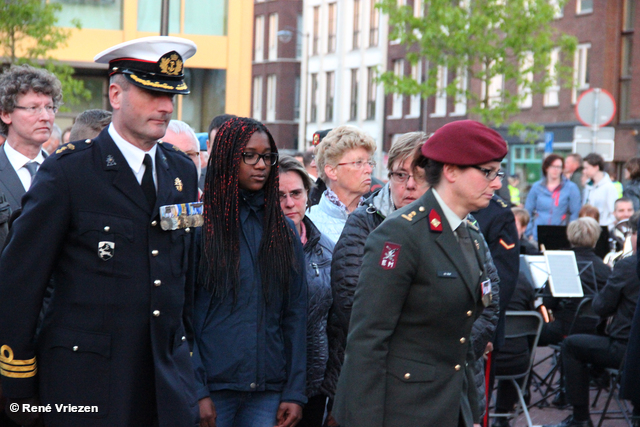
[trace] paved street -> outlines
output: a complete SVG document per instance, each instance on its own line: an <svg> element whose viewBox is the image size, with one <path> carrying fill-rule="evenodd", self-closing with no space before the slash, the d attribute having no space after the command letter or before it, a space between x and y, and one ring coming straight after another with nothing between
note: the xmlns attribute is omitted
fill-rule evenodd
<svg viewBox="0 0 640 427"><path fill-rule="evenodd" d="M530 408L530 413L534 427L549 424L555 424L560 422L572 413L571 407L564 410L560 410L552 406L540 409L536 407ZM592 421L596 427L600 418L600 414L605 404L607 396L607 392L605 389L602 393L595 408L591 408L592 417ZM608 420L603 421L603 427L627 427L625 420ZM543 347L537 350L536 360L540 360L552 353L550 349ZM511 427L520 427L527 426L526 418L522 414L515 422L511 422ZM551 365L549 360L537 367L536 370L539 374L545 374L549 370ZM618 410L617 405L613 399L610 406L609 412ZM539 393L534 393L531 401L534 402L540 399ZM595 398L596 392L593 388L591 391L591 403Z"/></svg>

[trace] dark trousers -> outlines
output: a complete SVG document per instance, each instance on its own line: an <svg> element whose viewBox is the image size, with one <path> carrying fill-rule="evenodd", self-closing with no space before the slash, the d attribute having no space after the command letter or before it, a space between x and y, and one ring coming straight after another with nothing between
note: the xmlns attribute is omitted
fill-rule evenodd
<svg viewBox="0 0 640 427"><path fill-rule="evenodd" d="M307 403L304 407L303 412L303 416L301 420L297 425L297 427L321 427L322 425L325 409L327 398L325 395L318 395L309 398Z"/></svg>
<svg viewBox="0 0 640 427"><path fill-rule="evenodd" d="M602 368L619 368L626 349L626 344L608 337L585 334L576 334L565 338L562 344L562 358L568 402L574 406L589 406L589 364Z"/></svg>

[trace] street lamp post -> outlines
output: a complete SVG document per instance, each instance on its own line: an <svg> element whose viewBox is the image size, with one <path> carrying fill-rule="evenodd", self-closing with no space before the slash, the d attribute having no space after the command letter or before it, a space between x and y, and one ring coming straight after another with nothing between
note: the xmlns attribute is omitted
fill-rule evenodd
<svg viewBox="0 0 640 427"><path fill-rule="evenodd" d="M161 18L160 35L163 36L167 36L168 34L169 20L169 0L162 0L161 9Z"/></svg>

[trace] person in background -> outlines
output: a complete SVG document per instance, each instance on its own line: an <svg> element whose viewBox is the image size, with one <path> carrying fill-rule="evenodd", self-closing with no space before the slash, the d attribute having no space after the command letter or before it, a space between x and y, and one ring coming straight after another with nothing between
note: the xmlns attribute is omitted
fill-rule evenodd
<svg viewBox="0 0 640 427"><path fill-rule="evenodd" d="M518 185L520 184L520 180L519 175L515 174L508 177L508 188L512 205L517 207L521 207L520 192Z"/></svg>
<svg viewBox="0 0 640 427"><path fill-rule="evenodd" d="M62 137L61 144L66 144L70 142L70 134L72 126L69 126L62 131Z"/></svg>
<svg viewBox="0 0 640 427"><path fill-rule="evenodd" d="M519 238L520 244L520 254L533 255L540 254L537 247L531 240L524 238L524 233L528 225L530 220L530 216L527 210L523 208L513 207L512 211L515 217L515 222Z"/></svg>
<svg viewBox="0 0 640 427"><path fill-rule="evenodd" d="M316 148L316 162L320 178L329 186L322 195L318 204L310 207L308 215L321 232L334 242L338 240L349 215L364 202L363 196L369 192L372 180L371 175L376 163L373 158L376 148L376 144L372 138L359 129L351 126L341 126L330 131Z"/></svg>
<svg viewBox="0 0 640 427"><path fill-rule="evenodd" d="M619 199L620 198L623 197L623 186L621 182L617 179L617 174L612 164L608 172L611 180L615 187L617 191L617 195Z"/></svg>
<svg viewBox="0 0 640 427"><path fill-rule="evenodd" d="M112 114L110 111L99 109L91 109L83 112L77 117L71 129L69 137L71 141L81 141L94 138L106 127L111 123L112 118Z"/></svg>
<svg viewBox="0 0 640 427"><path fill-rule="evenodd" d="M599 154L591 153L584 158L583 165L583 173L586 178L590 180L587 184L584 191L583 204L590 204L597 208L600 214L600 225L609 227L615 222L615 218L613 214L615 201L619 198L617 189L611 180L609 175L605 171L605 164L603 158Z"/></svg>
<svg viewBox="0 0 640 427"><path fill-rule="evenodd" d="M199 188L204 190L205 179L209 157L210 157L212 145L218 130L225 122L233 118L237 118L237 115L227 114L220 114L222 115L215 116L210 123L207 132L208 138L206 142L207 148L207 153L205 157L207 161L201 168L201 176L199 180Z"/></svg>
<svg viewBox="0 0 640 427"><path fill-rule="evenodd" d="M311 146L303 154L303 160L302 162L304 166L307 173L314 183L314 186L318 177L317 166L316 168L314 153L315 147Z"/></svg>
<svg viewBox="0 0 640 427"><path fill-rule="evenodd" d="M317 178L315 180L315 185L311 190L309 197L309 208L318 204L323 194L327 190L327 185L321 177L317 164L317 147L332 129L318 130L313 134L312 145L309 149L313 152L313 156L306 171L316 171L310 175Z"/></svg>
<svg viewBox="0 0 640 427"><path fill-rule="evenodd" d="M42 145L48 140L52 132L55 116L62 99L62 91L60 81L48 71L26 65L13 66L0 75L0 133L7 135L7 139L0 149L0 192L3 192L10 204L12 211L17 211L21 206L22 197L32 184L37 171L48 154L42 149Z"/></svg>
<svg viewBox="0 0 640 427"><path fill-rule="evenodd" d="M629 198L622 197L617 200L614 205L614 211L615 223L610 227L609 232L610 239L612 239L615 244L615 250L619 251L623 250L624 243L630 231L630 224L629 219L634 214L633 203Z"/></svg>
<svg viewBox="0 0 640 427"><path fill-rule="evenodd" d="M327 331L327 320L332 301L331 282L331 262L334 245L327 237L321 234L310 219L305 215L308 199L308 193L313 183L303 166L292 157L284 156L279 161L280 187L279 194L282 211L294 223L302 242L305 255L308 299L307 338L307 359L306 394L308 401L303 410L303 417L297 427L321 427L325 410L327 395L322 388L329 357L329 349Z"/></svg>
<svg viewBox="0 0 640 427"><path fill-rule="evenodd" d="M331 308L328 329L330 358L323 384L323 388L330 398L334 397L340 371L343 363L353 299L360 274L367 237L375 229L393 212L415 201L427 191L428 185L422 169L413 167L414 160L428 136L422 132L411 132L401 136L394 141L388 153L389 182L381 189L371 196L349 216L335 247L331 271L331 285L333 292L333 304Z"/></svg>
<svg viewBox="0 0 640 427"><path fill-rule="evenodd" d="M304 251L294 225L283 213L279 199L278 150L266 126L250 118L231 118L221 125L212 143L204 194L204 220L198 280L195 297L193 363L195 370L202 427L292 427L301 419L303 406L307 403L305 378L307 367L307 293Z"/></svg>
<svg viewBox="0 0 640 427"><path fill-rule="evenodd" d="M587 204L586 204L581 207L581 208L578 214L578 218L589 217L594 218L598 223L600 219L600 214L597 208L591 205Z"/></svg>
<svg viewBox="0 0 640 427"><path fill-rule="evenodd" d="M564 168L563 172L565 177L578 186L580 193L582 199L584 188L582 181L583 169L583 160L581 155L577 153L574 153L567 155L564 161Z"/></svg>
<svg viewBox="0 0 640 427"><path fill-rule="evenodd" d="M640 210L640 157L634 157L626 162L624 169L624 177L627 181L623 191L623 197L629 198L632 202L634 211Z"/></svg>
<svg viewBox="0 0 640 427"><path fill-rule="evenodd" d="M593 297L592 310L603 319L611 318L607 322L606 335L584 334L573 334L564 339L561 351L563 368L566 380L567 399L573 408L573 413L559 424L544 427L593 427L589 411L589 386L591 369L619 368L623 360L630 336L632 321L640 295L640 280L636 274L637 256L637 224L640 217L640 213L636 213L631 219L632 234L631 243L634 251L631 255L617 261L605 285ZM640 426L640 408L635 401L633 412L635 418L633 426Z"/></svg>
<svg viewBox="0 0 640 427"><path fill-rule="evenodd" d="M577 218L581 205L579 189L575 184L567 179L562 173L564 165L564 161L562 157L556 154L549 154L542 163L542 172L544 177L533 185L526 199L525 206L531 217L531 222L525 233L526 238L532 238L537 241L537 225L565 225Z"/></svg>
<svg viewBox="0 0 640 427"><path fill-rule="evenodd" d="M50 155L57 150L60 145L61 141L62 133L60 127L54 123L52 129L51 135L47 141L41 147Z"/></svg>
<svg viewBox="0 0 640 427"><path fill-rule="evenodd" d="M167 128L165 135L162 139L163 142L167 142L175 146L184 152L193 162L196 168L199 181L201 175L199 142L195 133L191 127L185 122L177 120L171 120Z"/></svg>
<svg viewBox="0 0 640 427"><path fill-rule="evenodd" d="M293 154L292 157L298 161L302 164L303 164L303 153L298 151Z"/></svg>

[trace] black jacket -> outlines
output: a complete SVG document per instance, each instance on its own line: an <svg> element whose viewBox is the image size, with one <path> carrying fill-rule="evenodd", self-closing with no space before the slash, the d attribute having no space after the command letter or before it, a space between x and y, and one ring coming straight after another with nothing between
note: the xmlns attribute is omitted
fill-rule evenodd
<svg viewBox="0 0 640 427"><path fill-rule="evenodd" d="M305 217L303 221L306 232L307 242L303 247L306 265L308 300L307 327L307 349L306 394L308 398L318 395L324 379L329 355L327 328L328 313L332 303L331 280L330 274L332 257L334 245L326 236L322 235L309 218Z"/></svg>
<svg viewBox="0 0 640 427"><path fill-rule="evenodd" d="M9 203L6 198L4 194L0 191L0 254L2 251L3 246L8 233L8 222L11 215L11 209Z"/></svg>

